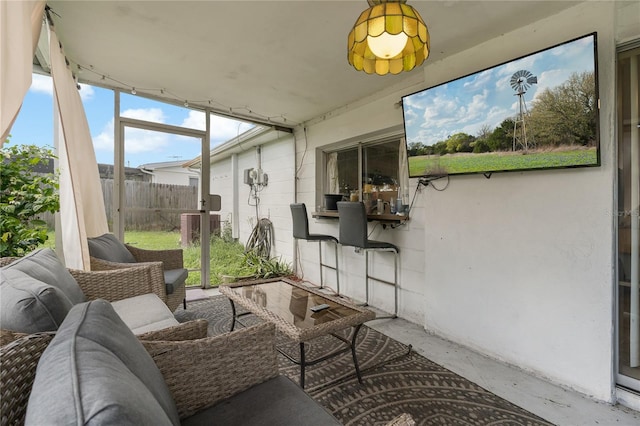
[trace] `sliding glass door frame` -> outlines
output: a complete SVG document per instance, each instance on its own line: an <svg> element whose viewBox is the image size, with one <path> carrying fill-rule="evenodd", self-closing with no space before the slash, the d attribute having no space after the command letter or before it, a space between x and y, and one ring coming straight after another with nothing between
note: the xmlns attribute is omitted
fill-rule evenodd
<svg viewBox="0 0 640 426"><path fill-rule="evenodd" d="M640 211L640 42L619 51L617 57L617 93L618 113L616 130L618 142L618 197L616 221L617 237L618 244L616 245L618 264L616 292L616 361L615 366L616 384L640 393Z"/></svg>

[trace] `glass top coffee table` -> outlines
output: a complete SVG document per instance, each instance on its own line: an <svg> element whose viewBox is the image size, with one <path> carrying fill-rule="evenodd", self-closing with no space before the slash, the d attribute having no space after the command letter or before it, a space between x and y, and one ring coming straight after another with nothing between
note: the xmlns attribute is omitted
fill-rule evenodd
<svg viewBox="0 0 640 426"><path fill-rule="evenodd" d="M296 360L283 350L277 350L293 362L300 365L300 384L304 389L305 377L305 367L321 362L351 350L358 381L362 382L355 347L357 335L364 322L375 319L375 312L353 305L338 298L327 295L289 279L274 279L276 280L256 281L226 284L219 286L219 291L230 299L233 315L231 330L234 329L237 318L246 314L237 314L236 303L262 319L275 324L276 328L286 336L299 344L300 358ZM314 360L305 360L305 342L328 334L344 342L344 347ZM353 326L354 330L350 340L335 333ZM324 309L315 311L319 305L329 305Z"/></svg>

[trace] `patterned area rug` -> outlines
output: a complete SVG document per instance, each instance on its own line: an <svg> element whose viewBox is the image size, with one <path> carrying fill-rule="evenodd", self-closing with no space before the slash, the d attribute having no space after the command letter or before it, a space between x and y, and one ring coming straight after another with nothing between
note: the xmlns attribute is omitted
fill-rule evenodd
<svg viewBox="0 0 640 426"><path fill-rule="evenodd" d="M514 405L414 352L408 347L364 325L358 334L357 351L363 378L363 384L358 384L350 352L307 368L305 390L326 408L345 425L382 425L401 413L410 413L419 425L550 425L546 421ZM182 322L203 317L209 321L209 334L214 335L228 332L231 324L231 310L229 301L223 295L189 303L185 312L181 307L175 314L177 319ZM306 348L308 359L314 359L339 347L342 342L332 337L324 337L311 341ZM299 383L299 367L281 355L278 360L281 372ZM298 355L299 346L280 334L277 338L278 347L293 355ZM253 316L242 318L247 325L260 320Z"/></svg>

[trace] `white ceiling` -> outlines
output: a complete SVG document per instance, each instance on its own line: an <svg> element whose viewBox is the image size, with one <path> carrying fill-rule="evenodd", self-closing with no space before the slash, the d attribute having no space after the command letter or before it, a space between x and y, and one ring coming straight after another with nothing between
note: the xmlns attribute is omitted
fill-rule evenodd
<svg viewBox="0 0 640 426"><path fill-rule="evenodd" d="M386 87L401 84L403 80L420 78L428 64L571 6L579 2L558 1L490 0L407 1L422 15L430 31L432 52L421 68L397 75L378 76L356 71L347 63L347 35L360 13L368 7L366 0L350 1L315 0L283 1L67 1L53 0L48 2L59 38L71 63L90 69L81 71L78 78L83 82L129 89L134 86L137 92L211 108L221 112L229 112L290 127L366 97Z"/></svg>

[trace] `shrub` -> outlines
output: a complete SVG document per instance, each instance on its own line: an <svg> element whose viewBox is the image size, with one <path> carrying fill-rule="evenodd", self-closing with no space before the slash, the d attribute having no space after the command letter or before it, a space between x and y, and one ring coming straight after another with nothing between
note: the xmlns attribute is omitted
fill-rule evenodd
<svg viewBox="0 0 640 426"><path fill-rule="evenodd" d="M0 170L0 257L15 256L22 256L47 240L47 230L45 222L38 219L37 215L46 212L56 213L59 209L58 180L55 174L41 174L34 171L37 166L48 163L49 159L54 157L50 150L33 145L4 146L0 151L2 158L2 166Z"/></svg>
<svg viewBox="0 0 640 426"><path fill-rule="evenodd" d="M274 258L266 259L255 251L251 250L245 253L245 260L251 270L253 275L257 278L271 278L283 276L287 276L292 274L292 270L289 264L280 259Z"/></svg>

